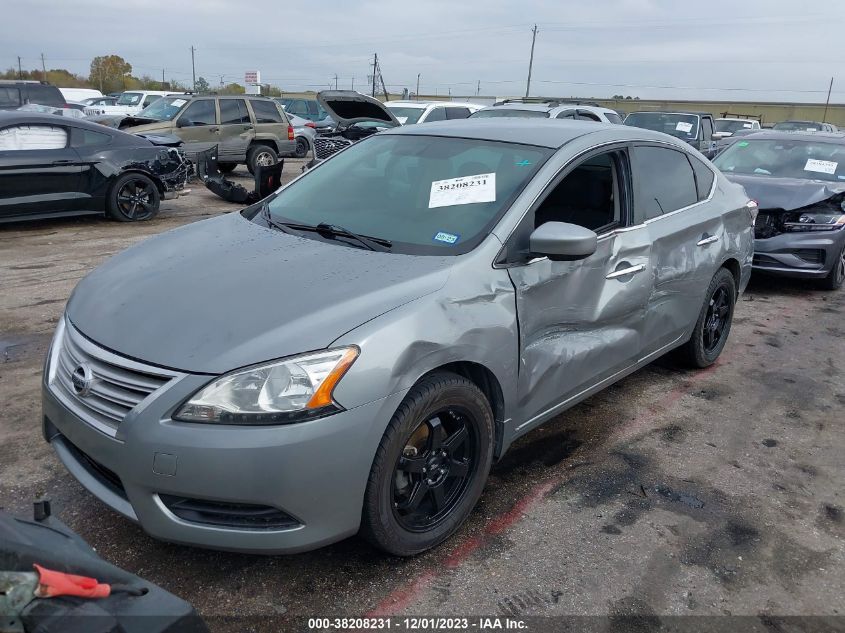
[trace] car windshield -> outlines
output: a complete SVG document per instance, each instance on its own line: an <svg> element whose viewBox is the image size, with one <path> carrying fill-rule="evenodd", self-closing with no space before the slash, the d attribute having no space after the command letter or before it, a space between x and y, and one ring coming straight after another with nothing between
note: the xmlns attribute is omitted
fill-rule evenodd
<svg viewBox="0 0 845 633"><path fill-rule="evenodd" d="M415 107L406 107L390 106L388 103L387 107L394 116L403 124L412 124L417 123L421 116L425 112L425 108Z"/></svg>
<svg viewBox="0 0 845 633"><path fill-rule="evenodd" d="M282 190L266 205L273 221L315 225L322 223L337 225L356 233L393 242L391 252L431 255L454 255L469 251L481 241L554 150L534 146L459 138L389 134L374 136L351 145ZM313 233L302 233L307 237L319 237Z"/></svg>
<svg viewBox="0 0 845 633"><path fill-rule="evenodd" d="M188 101L183 97L174 96L176 97L164 97L155 101L150 105L139 112L136 116L140 118L147 118L162 121L168 121L173 119Z"/></svg>
<svg viewBox="0 0 845 633"><path fill-rule="evenodd" d="M774 130L785 131L820 131L822 128L821 124L807 121L786 121L777 123L773 127Z"/></svg>
<svg viewBox="0 0 845 633"><path fill-rule="evenodd" d="M513 108L494 108L492 107L479 110L472 114L469 118L483 118L506 117L535 118L549 118L549 112L542 110L524 110Z"/></svg>
<svg viewBox="0 0 845 633"><path fill-rule="evenodd" d="M659 112L635 112L628 115L625 120L625 125L643 128L665 133L684 140L696 139L698 135L699 118L697 115Z"/></svg>
<svg viewBox="0 0 845 633"><path fill-rule="evenodd" d="M845 144L806 141L802 140L762 139L756 140L752 137L733 144L714 160L714 164L726 174L756 175L776 177L845 182Z"/></svg>
<svg viewBox="0 0 845 633"><path fill-rule="evenodd" d="M116 104L123 106L132 106L137 105L141 102L143 95L142 93L132 92L123 92L117 100Z"/></svg>
<svg viewBox="0 0 845 633"><path fill-rule="evenodd" d="M733 133L739 130L746 129L753 129L753 123L749 121L724 119L717 119L715 122L715 132L726 132Z"/></svg>

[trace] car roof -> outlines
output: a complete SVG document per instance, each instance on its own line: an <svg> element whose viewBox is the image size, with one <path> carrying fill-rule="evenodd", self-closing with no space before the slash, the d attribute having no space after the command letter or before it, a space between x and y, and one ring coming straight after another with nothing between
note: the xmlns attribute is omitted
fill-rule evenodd
<svg viewBox="0 0 845 633"><path fill-rule="evenodd" d="M839 144L845 144L845 132L810 132L798 131L794 132L771 130L755 131L753 135L754 140L801 140L809 142L827 142Z"/></svg>
<svg viewBox="0 0 845 633"><path fill-rule="evenodd" d="M10 110L6 111L0 110L0 126L31 123L49 125L65 125L113 135L117 132L124 135L124 132L90 121L78 118L74 118L45 113Z"/></svg>
<svg viewBox="0 0 845 633"><path fill-rule="evenodd" d="M433 100L426 101L406 100L392 100L384 102L386 106L395 105L400 105L404 107L415 107L424 108L430 105L440 105L464 107L484 107L480 105L468 102L443 101Z"/></svg>
<svg viewBox="0 0 845 633"><path fill-rule="evenodd" d="M658 114L671 114L692 115L713 117L711 112L688 110L646 110L644 111L633 111L629 113L629 117L632 114L647 114L651 113Z"/></svg>
<svg viewBox="0 0 845 633"><path fill-rule="evenodd" d="M383 131L380 135L400 134L422 136L435 136L497 141L530 145L556 149L577 138L590 134L604 133L613 140L621 141L648 140L668 142L681 148L690 148L687 144L668 135L640 128L584 121L538 118L476 118L424 123L424 126L402 126Z"/></svg>

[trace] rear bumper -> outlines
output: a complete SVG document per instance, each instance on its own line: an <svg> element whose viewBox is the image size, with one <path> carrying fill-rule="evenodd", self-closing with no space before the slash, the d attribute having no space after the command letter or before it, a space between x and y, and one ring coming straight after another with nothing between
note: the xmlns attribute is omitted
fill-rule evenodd
<svg viewBox="0 0 845 633"><path fill-rule="evenodd" d="M180 423L162 417L154 397L138 406L138 414L127 416L114 438L91 426L62 403L45 381L42 386L44 434L65 466L84 487L112 509L140 525L149 535L166 541L232 551L272 554L301 552L334 542L358 532L367 480L377 446L392 415L404 396L404 392L320 420L277 427L230 427ZM171 500L176 497L226 508L268 508L292 519L289 524L276 523L270 527L244 527L243 520L233 525L211 524L195 513L178 517ZM170 400L166 392L159 400Z"/></svg>
<svg viewBox="0 0 845 633"><path fill-rule="evenodd" d="M845 242L845 229L823 233L786 233L765 239L756 239L753 266L754 271L786 277L801 278L824 278L829 274Z"/></svg>

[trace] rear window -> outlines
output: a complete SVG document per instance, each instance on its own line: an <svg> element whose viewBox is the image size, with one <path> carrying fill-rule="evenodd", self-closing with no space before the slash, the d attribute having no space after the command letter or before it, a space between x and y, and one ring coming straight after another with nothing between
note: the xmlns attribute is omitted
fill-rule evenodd
<svg viewBox="0 0 845 633"><path fill-rule="evenodd" d="M272 101L256 100L250 100L253 111L255 115L256 123L283 123L285 122L276 103Z"/></svg>
<svg viewBox="0 0 845 633"><path fill-rule="evenodd" d="M17 107L22 104L21 100L20 91L17 87L5 86L0 86L0 107Z"/></svg>

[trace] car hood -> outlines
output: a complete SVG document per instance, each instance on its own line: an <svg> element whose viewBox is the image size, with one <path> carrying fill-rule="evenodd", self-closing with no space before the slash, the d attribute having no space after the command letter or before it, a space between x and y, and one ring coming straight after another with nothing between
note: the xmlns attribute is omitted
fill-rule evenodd
<svg viewBox="0 0 845 633"><path fill-rule="evenodd" d="M818 203L838 195L845 194L845 183L841 183L791 178L779 178L767 176L738 175L722 172L728 179L744 187L749 197L757 201L760 209L781 209L789 211L798 209Z"/></svg>
<svg viewBox="0 0 845 633"><path fill-rule="evenodd" d="M295 236L254 224L237 212L169 231L126 250L102 264L80 282L68 303L67 314L72 324L91 340L119 354L155 365L193 373L220 374L243 366L327 347L341 335L386 312L442 288L454 258L381 253Z"/></svg>
<svg viewBox="0 0 845 633"><path fill-rule="evenodd" d="M344 127L355 123L369 121L383 122L395 126L401 125L397 118L386 108L382 102L372 97L353 91L319 91L315 97L323 108L335 122Z"/></svg>

